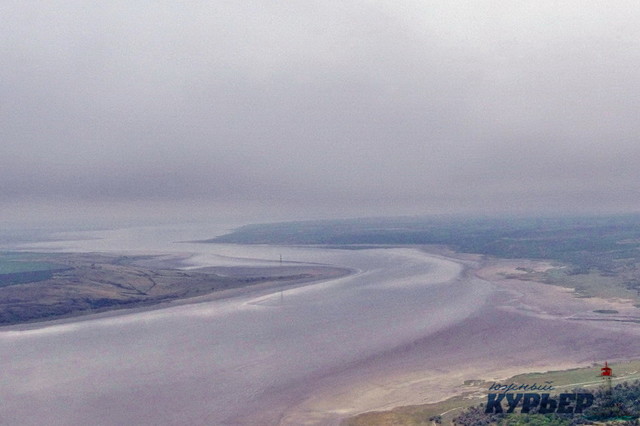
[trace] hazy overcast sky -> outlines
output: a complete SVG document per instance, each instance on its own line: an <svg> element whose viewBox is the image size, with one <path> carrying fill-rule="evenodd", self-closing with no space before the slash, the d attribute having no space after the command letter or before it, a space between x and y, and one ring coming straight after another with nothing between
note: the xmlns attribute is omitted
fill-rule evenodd
<svg viewBox="0 0 640 426"><path fill-rule="evenodd" d="M640 3L633 1L447 1L244 0L199 2L157 1L5 1L0 2L0 220L49 214L48 208L58 207L56 215L166 213L239 217L253 220L457 212L571 212L640 211Z"/></svg>

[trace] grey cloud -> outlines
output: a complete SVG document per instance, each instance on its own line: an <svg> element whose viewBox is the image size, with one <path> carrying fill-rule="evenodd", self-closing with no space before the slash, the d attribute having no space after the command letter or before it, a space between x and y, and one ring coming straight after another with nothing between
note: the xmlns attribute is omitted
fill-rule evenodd
<svg viewBox="0 0 640 426"><path fill-rule="evenodd" d="M546 211L552 199L555 210L636 211L640 206L636 190L640 177L632 161L640 155L638 111L640 95L639 6L632 2L597 3L569 2L470 2L375 1L337 2L222 1L213 3L130 2L38 4L5 1L1 7L0 122L0 202L71 200L93 202L155 202L254 205L255 215L328 215L417 214L433 212Z"/></svg>

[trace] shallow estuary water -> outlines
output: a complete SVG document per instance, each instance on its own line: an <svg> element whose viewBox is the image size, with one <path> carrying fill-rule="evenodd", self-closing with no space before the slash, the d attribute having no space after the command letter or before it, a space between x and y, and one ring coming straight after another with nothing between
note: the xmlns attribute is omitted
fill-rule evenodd
<svg viewBox="0 0 640 426"><path fill-rule="evenodd" d="M377 389L378 399L385 400L384 390L394 379L422 373L435 379L426 387L433 391L447 374L457 381L468 366L491 366L491 356L505 356L507 365L525 365L535 362L538 351L527 351L526 331L531 326L551 358L564 359L567 340L561 336L546 335L538 318L495 309L495 303L506 295L490 283L465 274L465 267L459 262L407 248L344 250L317 248L174 243L213 236L203 231L186 227L180 229L138 228L74 236L96 238L42 243L21 247L29 250L102 251L190 254L192 266L277 265L281 254L285 262L311 262L351 268L356 272L349 276L281 291L256 293L218 300L52 325L45 324L28 329L0 329L0 359L4 368L0 388L0 423L20 425L116 425L335 424L354 409L354 389ZM575 337L587 336L589 330L576 323ZM341 406L328 401L342 394ZM579 352L588 346L588 341L571 349ZM499 346L511 348L506 353Z"/></svg>

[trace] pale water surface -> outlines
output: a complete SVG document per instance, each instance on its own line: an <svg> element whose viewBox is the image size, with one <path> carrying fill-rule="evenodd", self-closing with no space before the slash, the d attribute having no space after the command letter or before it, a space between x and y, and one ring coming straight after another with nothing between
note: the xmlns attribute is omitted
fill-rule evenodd
<svg viewBox="0 0 640 426"><path fill-rule="evenodd" d="M277 424L283 413L348 372L351 380L364 381L377 377L386 355L460 321L479 311L493 286L481 280L462 278L462 265L412 249L341 250L300 247L252 246L174 243L178 241L208 238L225 230L151 227L87 233L73 237L83 239L32 244L21 248L35 250L156 252L193 254L192 263L200 265L276 265L281 254L285 262L309 262L348 267L358 271L351 276L269 294L262 293L209 302L23 330L0 331L0 357L3 366L0 414L2 424L38 425L207 424ZM421 357L408 350L402 367L411 370Z"/></svg>
<svg viewBox="0 0 640 426"><path fill-rule="evenodd" d="M325 264L351 268L355 272L347 277L283 290L259 291L219 300L57 324L0 329L0 358L3 368L0 389L0 424L17 425L265 425L339 424L340 419L359 411L429 401L447 396L466 379L507 377L523 371L546 371L611 360L640 357L640 328L634 322L580 321L546 312L544 302L524 298L521 292L475 278L460 262L408 248L349 250L303 247L257 246L175 243L211 237L226 231L223 227L182 226L176 227L148 227L56 235L57 241L19 246L26 250L122 252L133 253L178 253L189 257L190 266L277 265L281 255L284 262ZM585 301L584 308L589 313L594 307ZM559 291L559 297L572 297Z"/></svg>

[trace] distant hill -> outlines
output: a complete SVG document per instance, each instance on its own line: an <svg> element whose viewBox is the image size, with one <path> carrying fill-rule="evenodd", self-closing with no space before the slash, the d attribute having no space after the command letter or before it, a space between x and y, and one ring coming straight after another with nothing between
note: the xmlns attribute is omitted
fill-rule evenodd
<svg viewBox="0 0 640 426"><path fill-rule="evenodd" d="M500 218L377 218L319 221L287 222L271 224L246 225L229 234L205 241L212 243L269 244L314 244L347 246L354 245L418 245L435 244L448 246L452 249L461 252L484 254L505 258L551 259L573 264L577 272L585 272L592 267L604 272L615 272L616 262L638 258L640 247L640 216L623 216L589 217Z"/></svg>

